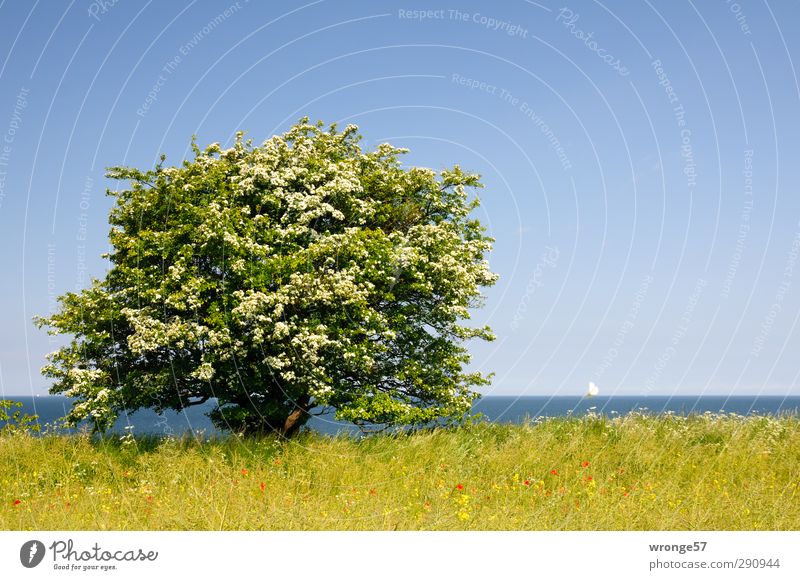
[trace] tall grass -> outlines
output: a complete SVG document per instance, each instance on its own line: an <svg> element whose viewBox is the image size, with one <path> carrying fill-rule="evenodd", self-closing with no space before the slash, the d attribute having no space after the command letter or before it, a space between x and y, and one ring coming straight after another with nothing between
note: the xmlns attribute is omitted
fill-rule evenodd
<svg viewBox="0 0 800 580"><path fill-rule="evenodd" d="M229 438L216 440L132 437L93 439L87 435L38 437L19 434L0 436L0 529L197 530L463 530L800 530L800 420L796 417L743 417L734 415L664 416L634 414L612 419L600 417L558 418L519 425L482 424L399 435L379 435L360 439L304 434L292 440Z"/></svg>

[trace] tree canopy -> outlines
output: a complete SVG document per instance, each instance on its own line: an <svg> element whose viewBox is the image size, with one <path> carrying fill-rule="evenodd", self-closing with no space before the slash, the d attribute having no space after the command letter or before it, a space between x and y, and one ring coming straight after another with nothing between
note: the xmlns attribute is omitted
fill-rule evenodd
<svg viewBox="0 0 800 580"><path fill-rule="evenodd" d="M480 289L497 281L485 258L493 241L472 213L479 203L469 190L480 186L479 177L455 167L439 172L426 168L402 166L398 156L408 151L383 143L370 152L361 151L357 126L349 125L342 130L302 120L287 132L255 146L240 133L228 150L215 143L202 150L193 142L194 159L175 167L165 166L165 158L152 170L112 167L106 176L124 182L124 188L107 192L117 200L110 213L108 274L81 291L62 295L58 312L34 321L52 334L70 334L70 343L50 355L42 373L55 380L50 392L75 398L68 419L74 423L89 419L100 431L108 428L122 410L150 408L160 411L217 401L211 416L217 426L246 433L277 430L289 435L305 422L312 408L334 408L337 418L361 425L416 425L464 417L476 396L474 388L488 383L488 376L464 370L470 358L464 344L468 338L494 339L489 327L470 327L462 323L483 300Z"/></svg>

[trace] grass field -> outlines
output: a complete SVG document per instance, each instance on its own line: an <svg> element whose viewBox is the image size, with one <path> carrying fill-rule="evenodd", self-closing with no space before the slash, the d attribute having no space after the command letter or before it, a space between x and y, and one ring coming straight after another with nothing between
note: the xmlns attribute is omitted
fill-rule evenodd
<svg viewBox="0 0 800 580"><path fill-rule="evenodd" d="M481 424L402 435L380 435L361 439L304 434L288 442L277 438L208 440L137 438L93 440L88 436L52 436L7 435L0 438L0 529L121 530L329 530L798 530L800 525L800 419L706 415L687 417L633 415L622 418L555 418L525 425Z"/></svg>

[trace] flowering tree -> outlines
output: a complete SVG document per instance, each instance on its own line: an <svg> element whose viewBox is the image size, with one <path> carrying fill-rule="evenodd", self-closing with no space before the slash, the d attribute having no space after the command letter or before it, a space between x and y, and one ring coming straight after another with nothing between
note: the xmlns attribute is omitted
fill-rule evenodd
<svg viewBox="0 0 800 580"><path fill-rule="evenodd" d="M479 187L479 177L456 168L438 173L426 168L402 168L397 156L406 151L383 143L367 154L360 149L357 126L324 128L305 119L286 133L255 147L239 134L233 147L223 150L216 143L202 150L193 144L195 158L177 167L164 167L164 157L153 171L119 167L108 170L109 178L127 181L128 189L108 192L117 199L110 215L110 268L104 280L93 280L90 288L60 296L60 311L35 322L53 334L71 334L71 343L52 354L42 372L56 381L50 391L75 398L68 419L74 423L89 418L99 430L107 429L121 410L182 408L215 400L211 417L219 427L247 433L277 430L291 436L307 419L312 408L334 407L338 418L362 425L416 425L462 417L477 396L471 388L488 383L488 377L462 369L470 358L462 343L468 338L494 339L489 327L473 328L460 324L481 301L480 289L497 281L484 258L492 242L471 212L479 203L468 198L467 187Z"/></svg>

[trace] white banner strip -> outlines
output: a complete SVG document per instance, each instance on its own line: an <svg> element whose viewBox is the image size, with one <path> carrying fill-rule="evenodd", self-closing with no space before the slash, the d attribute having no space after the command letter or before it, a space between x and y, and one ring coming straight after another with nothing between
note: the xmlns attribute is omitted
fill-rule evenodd
<svg viewBox="0 0 800 580"><path fill-rule="evenodd" d="M254 572L261 578L317 578L331 580L371 577L378 580L420 578L569 578L574 577L627 579L656 578L800 578L800 532L256 532L0 532L0 564L3 578L105 578L117 580L148 577L193 579L252 577Z"/></svg>

